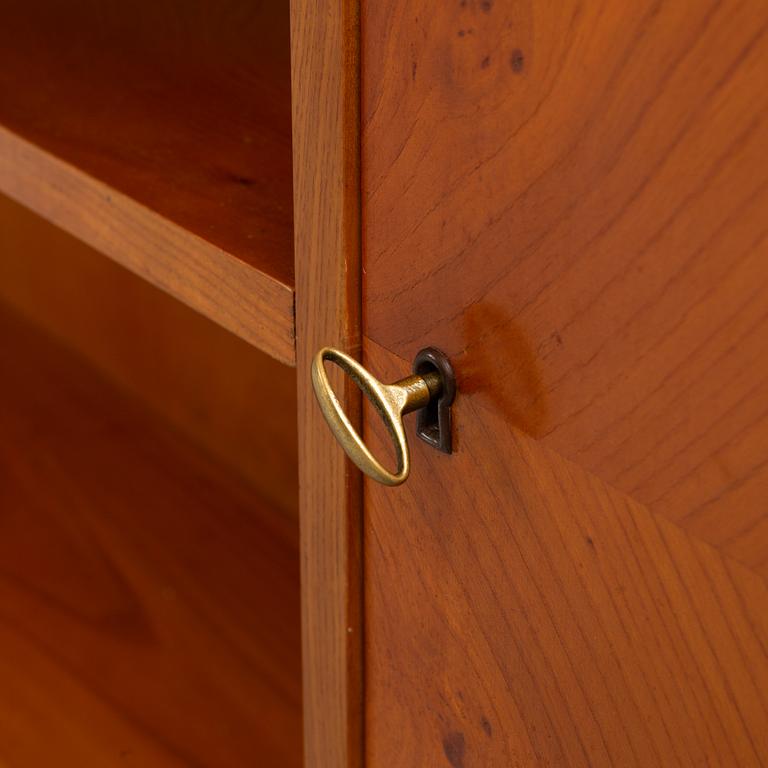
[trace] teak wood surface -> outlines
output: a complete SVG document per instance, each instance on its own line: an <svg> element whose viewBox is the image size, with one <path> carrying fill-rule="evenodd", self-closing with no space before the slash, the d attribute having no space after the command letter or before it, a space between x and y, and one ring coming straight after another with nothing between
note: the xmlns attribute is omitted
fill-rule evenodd
<svg viewBox="0 0 768 768"><path fill-rule="evenodd" d="M137 765L150 768L191 766L297 768L302 764L298 533L295 521L272 507L235 474L185 441L99 377L96 371L2 308L0 314L0 635L0 765L75 768Z"/></svg>
<svg viewBox="0 0 768 768"><path fill-rule="evenodd" d="M544 4L463 0L436 9L425 1L387 0L365 5L362 21L362 164L364 360L384 380L404 375L417 349L431 344L448 352L456 368L460 393L455 406L456 454L447 458L414 441L413 475L401 490L365 483L366 754L369 766L688 765L758 766L768 762L768 593L768 460L768 174L765 151L768 142L768 7L762 2ZM374 417L364 423L372 441L382 430Z"/></svg>
<svg viewBox="0 0 768 768"><path fill-rule="evenodd" d="M414 439L412 477L398 490L365 483L366 766L409 768L428 766L503 768L538 766L763 766L768 760L768 590L764 578L510 425L475 397L457 401L458 453L446 457ZM405 362L368 341L365 362L387 378L400 376ZM375 419L365 433L372 446L384 452L389 439Z"/></svg>
<svg viewBox="0 0 768 768"><path fill-rule="evenodd" d="M319 347L331 345L360 354L359 90L359 10L357 0L318 3L313 0L291 0L291 29L293 96L294 206L296 270L296 310L303 657L305 766L309 768L359 768L362 764L362 724L361 487L359 473L345 460L319 412L310 383L310 364ZM359 420L360 392L345 378L334 377L338 396L354 424Z"/></svg>
<svg viewBox="0 0 768 768"><path fill-rule="evenodd" d="M294 363L291 119L288 3L200 2L180 5L176 0L104 4L89 0L3 3L0 31L0 189L284 363Z"/></svg>

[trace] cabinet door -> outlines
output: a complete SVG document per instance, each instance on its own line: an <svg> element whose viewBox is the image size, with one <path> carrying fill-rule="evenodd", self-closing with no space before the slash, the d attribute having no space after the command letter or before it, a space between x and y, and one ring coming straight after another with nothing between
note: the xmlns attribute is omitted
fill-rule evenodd
<svg viewBox="0 0 768 768"><path fill-rule="evenodd" d="M768 245L768 5L763 1L526 3L518 0L380 0L364 4L362 20L362 169L364 362L383 381L404 376L417 350L431 344L449 353L460 385L454 411L456 452L446 457L412 437L412 475L394 490L366 480L364 536L365 590L366 755L371 768L616 765L768 765ZM388 437L374 413L365 417L366 440L386 453Z"/></svg>

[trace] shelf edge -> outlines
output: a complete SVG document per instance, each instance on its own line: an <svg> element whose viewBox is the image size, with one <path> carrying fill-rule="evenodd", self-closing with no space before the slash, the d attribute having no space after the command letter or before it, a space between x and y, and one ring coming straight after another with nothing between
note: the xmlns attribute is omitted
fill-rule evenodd
<svg viewBox="0 0 768 768"><path fill-rule="evenodd" d="M73 166L0 125L0 191L181 301L249 343L283 363L296 366L293 288L260 271Z"/></svg>

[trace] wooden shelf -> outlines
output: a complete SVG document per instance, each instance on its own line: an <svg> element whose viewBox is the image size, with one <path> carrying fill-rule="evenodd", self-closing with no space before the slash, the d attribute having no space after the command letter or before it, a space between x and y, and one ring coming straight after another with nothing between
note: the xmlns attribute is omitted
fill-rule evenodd
<svg viewBox="0 0 768 768"><path fill-rule="evenodd" d="M288 2L252 3L242 0L188 3L170 0L102 4L91 0L56 2L31 1L5 5L0 26L0 189L281 361L294 364L292 183L290 77Z"/></svg>
<svg viewBox="0 0 768 768"><path fill-rule="evenodd" d="M137 404L113 390L88 367L0 307L0 659L0 763L17 766L141 765L300 766L301 757L301 698L298 537L295 520L271 509L251 488L149 417Z"/></svg>

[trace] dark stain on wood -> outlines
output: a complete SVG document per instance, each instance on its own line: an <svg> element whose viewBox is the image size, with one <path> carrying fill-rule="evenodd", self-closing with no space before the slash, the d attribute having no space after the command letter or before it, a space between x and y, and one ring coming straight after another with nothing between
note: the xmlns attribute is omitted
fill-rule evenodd
<svg viewBox="0 0 768 768"><path fill-rule="evenodd" d="M491 401L493 405L503 416L506 422L535 437L541 436L545 431L549 416L549 408L537 355L526 335L509 317L507 312L499 307L485 303L473 305L464 315L464 349L472 352L459 354L452 360L456 370L459 395L478 395Z"/></svg>
<svg viewBox="0 0 768 768"><path fill-rule="evenodd" d="M232 181L242 186L247 187L253 186L256 183L255 180L242 175L233 174L231 177Z"/></svg>
<svg viewBox="0 0 768 768"><path fill-rule="evenodd" d="M525 61L523 52L518 48L512 51L510 59L510 65L512 69L515 73L521 73L523 70Z"/></svg>
<svg viewBox="0 0 768 768"><path fill-rule="evenodd" d="M443 749L446 757L453 768L464 768L465 742L463 733L456 731L448 734L443 740Z"/></svg>

